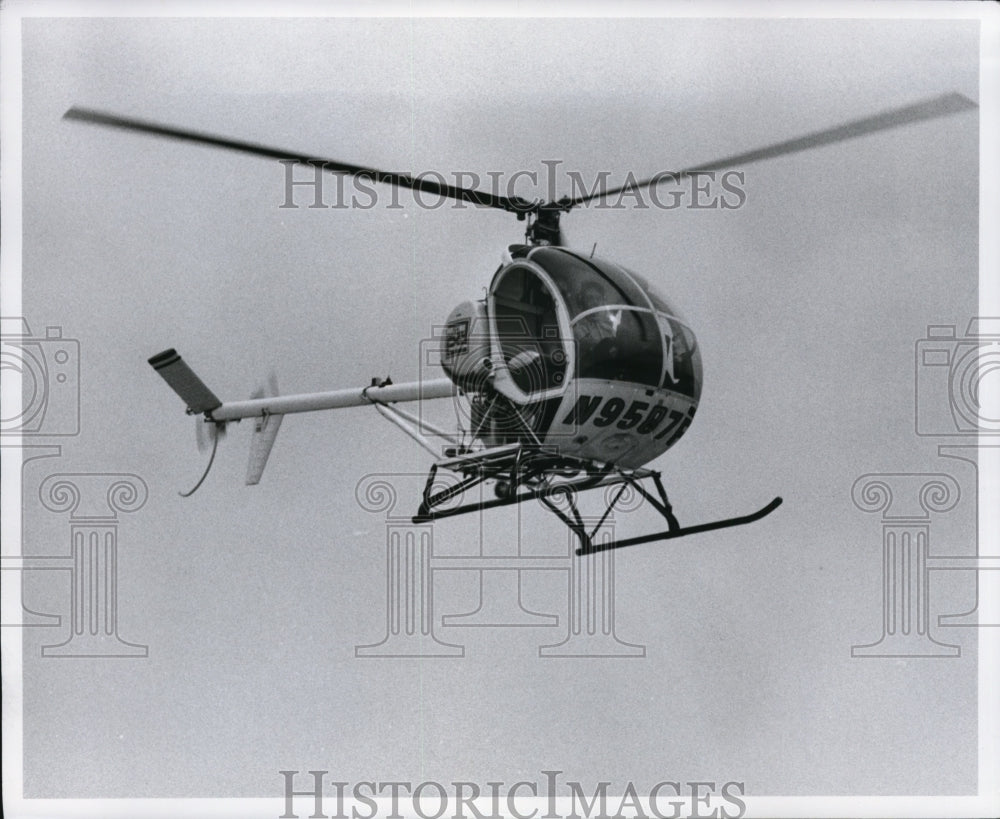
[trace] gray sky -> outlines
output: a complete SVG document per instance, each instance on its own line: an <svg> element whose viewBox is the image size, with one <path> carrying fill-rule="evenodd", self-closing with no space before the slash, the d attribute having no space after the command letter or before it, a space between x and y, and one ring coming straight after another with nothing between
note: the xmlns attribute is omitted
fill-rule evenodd
<svg viewBox="0 0 1000 819"><path fill-rule="evenodd" d="M536 646L560 641L565 629L439 629L440 638L467 645L464 660L355 659L354 644L379 641L384 629L384 523L355 502L355 484L367 473L423 473L429 458L373 413L361 410L286 418L260 487L242 487L250 424L234 427L201 491L181 500L204 466L181 403L144 362L173 345L222 399L244 399L273 366L288 393L359 385L380 374L407 381L418 375L418 345L461 299L481 297L505 245L520 240L523 227L503 212L418 208L404 191L401 210L283 210L283 168L274 162L59 121L69 105L84 105L388 169L514 173L556 158L588 179L607 169L616 180L694 164L949 91L978 100L977 24L941 21L595 20L48 20L24 23L23 306L33 330L56 324L81 343L82 435L65 443L59 471L135 471L150 485L148 505L120 523L120 628L123 638L150 644L150 658L138 661L40 660L44 635L25 636L25 792L40 796L258 796L280 793L279 768L327 768L343 779L513 779L555 767L582 781L741 780L751 794L968 794L976 788L975 633L946 630L964 650L959 660L851 660L850 645L875 641L880 629L880 527L850 503L851 484L864 472L953 472L971 494L971 477L913 434L914 344L931 324L964 324L977 311L977 116L976 111L746 167L747 204L738 210L577 210L563 220L572 244L630 266L656 283L688 318L701 343L706 382L698 417L680 444L657 462L682 524L747 512L782 494L785 506L751 527L625 550L616 561L618 636L647 647L643 660L539 660ZM490 512L482 531L486 550L508 550L516 525L532 554L565 549L563 527L539 508ZM67 522L26 500L24 552L64 551ZM935 524L933 551L969 553L975 512L967 500ZM565 616L564 580L537 573L522 588L526 608ZM476 575L455 572L435 588L438 615L474 609ZM475 520L438 523L436 546L456 555L481 548ZM958 576L937 586L933 614L968 609L975 586ZM66 588L32 575L24 590L42 611L65 606ZM660 525L646 508L620 521L627 536ZM26 469L26 486L57 468L55 461ZM415 510L417 478L399 483Z"/></svg>

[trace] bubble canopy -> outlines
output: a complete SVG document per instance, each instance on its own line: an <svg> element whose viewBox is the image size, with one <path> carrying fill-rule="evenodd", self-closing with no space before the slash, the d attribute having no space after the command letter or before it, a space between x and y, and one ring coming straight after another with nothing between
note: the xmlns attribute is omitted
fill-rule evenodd
<svg viewBox="0 0 1000 819"><path fill-rule="evenodd" d="M510 247L512 262L497 273L489 290L496 337L517 385L527 395L549 394L565 385L567 376L627 383L673 391L699 400L701 387L701 363L695 335L672 307L643 277L608 261L583 256L561 247ZM532 361L533 367L520 365Z"/></svg>

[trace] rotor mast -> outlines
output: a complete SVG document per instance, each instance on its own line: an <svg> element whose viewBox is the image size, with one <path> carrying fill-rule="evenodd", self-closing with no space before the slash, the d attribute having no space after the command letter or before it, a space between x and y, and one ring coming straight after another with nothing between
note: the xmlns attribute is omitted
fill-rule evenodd
<svg viewBox="0 0 1000 819"><path fill-rule="evenodd" d="M551 245L560 246L564 244L562 232L560 226L560 217L563 212L568 212L574 205L568 197L564 197L557 202L541 203L526 214L528 223L526 227L525 236L527 242L532 245Z"/></svg>

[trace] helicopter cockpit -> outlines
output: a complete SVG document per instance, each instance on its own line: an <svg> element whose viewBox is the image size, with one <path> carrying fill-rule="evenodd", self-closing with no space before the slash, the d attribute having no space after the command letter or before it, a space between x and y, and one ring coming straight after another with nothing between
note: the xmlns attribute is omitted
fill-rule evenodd
<svg viewBox="0 0 1000 819"><path fill-rule="evenodd" d="M606 460L636 446L667 448L676 438L670 436L683 418L692 416L701 392L701 364L694 335L669 304L644 279L611 262L589 258L560 247L514 245L494 277L485 301L461 303L448 317L440 364L471 401L471 432L492 447L525 440L548 442L553 436L572 439L571 449L584 457ZM669 431L650 442L651 435L665 429Z"/></svg>
<svg viewBox="0 0 1000 819"><path fill-rule="evenodd" d="M641 277L609 262L579 255L563 248L514 246L510 250L512 263L498 271L490 289L489 313L494 319L493 333L515 385L523 395L513 397L531 401L552 397L564 388L570 377L620 382L673 391L698 401L701 385L700 362L694 335L678 317L676 311Z"/></svg>

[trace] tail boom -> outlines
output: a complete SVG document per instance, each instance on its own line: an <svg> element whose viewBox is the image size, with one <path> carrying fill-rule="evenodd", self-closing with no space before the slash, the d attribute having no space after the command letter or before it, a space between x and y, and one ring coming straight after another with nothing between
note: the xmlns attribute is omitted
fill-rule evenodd
<svg viewBox="0 0 1000 819"><path fill-rule="evenodd" d="M190 413L205 413L212 421L223 422L248 418L374 405L453 397L458 389L451 380L446 378L396 384L388 384L304 394L264 396L241 401L222 402L187 365L175 350L171 348L150 358L149 362L186 404Z"/></svg>
<svg viewBox="0 0 1000 819"><path fill-rule="evenodd" d="M223 403L211 411L211 417L217 421L227 421L267 415L277 415L365 406L382 403L410 402L450 397L456 394L456 386L450 379L445 378L425 381L346 389L323 392L267 397Z"/></svg>
<svg viewBox="0 0 1000 819"><path fill-rule="evenodd" d="M213 455L218 436L224 431L227 422L248 418L256 418L246 476L246 485L255 485L260 481L283 418L286 414L375 405L382 410L389 404L450 397L456 394L457 386L448 378L398 384L373 382L372 386L293 395L278 395L276 381L273 377L269 385L260 389L252 399L224 403L205 385L172 347L150 358L149 363L185 403L190 414L204 414L198 421L198 433L209 432L213 443Z"/></svg>

